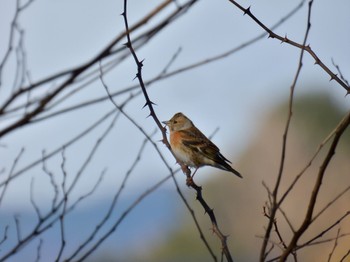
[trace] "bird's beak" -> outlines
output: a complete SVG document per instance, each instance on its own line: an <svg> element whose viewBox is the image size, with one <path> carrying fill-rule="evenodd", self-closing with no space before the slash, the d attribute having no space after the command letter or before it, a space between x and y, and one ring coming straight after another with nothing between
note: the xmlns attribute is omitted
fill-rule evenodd
<svg viewBox="0 0 350 262"><path fill-rule="evenodd" d="M163 124L168 125L169 121L162 121Z"/></svg>

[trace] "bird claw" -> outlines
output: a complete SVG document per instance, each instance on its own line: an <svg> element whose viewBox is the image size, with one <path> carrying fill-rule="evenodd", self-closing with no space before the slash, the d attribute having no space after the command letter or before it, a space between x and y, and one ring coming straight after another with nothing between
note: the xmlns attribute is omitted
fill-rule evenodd
<svg viewBox="0 0 350 262"><path fill-rule="evenodd" d="M194 184L193 180L191 176L187 176L186 181L186 185L189 187Z"/></svg>

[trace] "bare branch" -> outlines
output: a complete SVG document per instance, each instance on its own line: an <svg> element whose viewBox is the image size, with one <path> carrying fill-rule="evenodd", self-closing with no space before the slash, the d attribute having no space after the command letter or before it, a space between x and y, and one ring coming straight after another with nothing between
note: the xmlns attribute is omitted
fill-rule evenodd
<svg viewBox="0 0 350 262"><path fill-rule="evenodd" d="M30 190L30 201L37 215L39 221L43 220L42 219L42 216L39 208L34 199L34 178L31 179Z"/></svg>
<svg viewBox="0 0 350 262"><path fill-rule="evenodd" d="M43 239L41 238L40 238L37 248L37 254L35 262L39 262L41 258L41 252L43 243Z"/></svg>
<svg viewBox="0 0 350 262"><path fill-rule="evenodd" d="M8 238L8 231L9 227L7 224L4 229L4 233L2 239L0 241L0 247Z"/></svg>
<svg viewBox="0 0 350 262"><path fill-rule="evenodd" d="M330 80L334 80L346 90L348 95L350 92L350 86L329 69L321 60L311 48L310 45L306 45L306 43L304 40L303 44L298 43L289 39L287 36L283 37L275 33L264 24L255 16L251 13L250 7L246 8L244 8L234 0L227 0L229 1L241 10L244 14L245 15L247 15L265 31L268 33L269 37L270 38L274 39L275 38L279 40L284 43L291 45L309 53L314 59L315 60L315 64L319 65L330 77ZM311 23L308 24L311 25Z"/></svg>
<svg viewBox="0 0 350 262"><path fill-rule="evenodd" d="M62 148L67 148L86 136L96 128L107 120L114 114L115 114L115 110L113 109L104 115L87 128L71 139L67 142L60 146L56 149L45 155L45 157L42 157L14 173L5 182L1 182L0 184L0 188L4 186L5 186L5 184L10 182L14 179L25 173L32 168L43 162L41 161L47 160L51 158L62 151Z"/></svg>
<svg viewBox="0 0 350 262"><path fill-rule="evenodd" d="M15 177L14 171L20 159L24 152L24 148L21 148L21 149L14 161L10 170L8 177L5 181L1 182L0 187L4 186L0 196L0 207L2 203L7 189L11 180Z"/></svg>
<svg viewBox="0 0 350 262"><path fill-rule="evenodd" d="M54 191L54 196L52 202L52 204L51 207L53 211L57 203L59 195L59 187L56 181L55 182L54 174L50 171L48 169L46 165L46 154L44 149L42 152L42 170L48 175L50 179L50 183Z"/></svg>
<svg viewBox="0 0 350 262"><path fill-rule="evenodd" d="M76 262L80 262L85 261L85 259L89 256L117 229L120 224L129 214L143 199L153 192L169 179L170 179L173 174L170 174L158 182L140 195L128 208L124 211L116 222L112 225L108 231L101 236L99 240L95 242L93 246L83 254L80 258L76 260ZM70 260L71 258L67 259Z"/></svg>
<svg viewBox="0 0 350 262"><path fill-rule="evenodd" d="M285 261L289 254L295 249L297 242L301 236L306 230L312 222L312 217L319 191L321 187L325 172L332 158L335 153L335 150L342 135L349 125L350 123L350 112L347 116L337 130L332 143L326 156L321 166L320 167L316 182L313 189L306 215L302 224L298 230L295 233L287 248L281 257L279 261Z"/></svg>
<svg viewBox="0 0 350 262"><path fill-rule="evenodd" d="M330 262L336 248L338 244L338 241L340 232L340 228L339 227L337 233L334 243L334 245L328 257L328 262Z"/></svg>
<svg viewBox="0 0 350 262"><path fill-rule="evenodd" d="M345 259L350 256L350 248L347 253L344 255L340 261L341 262L345 262Z"/></svg>
<svg viewBox="0 0 350 262"><path fill-rule="evenodd" d="M293 112L292 109L293 109L294 91L301 71L304 52L304 49L301 49L297 70L292 84L290 88L289 105L289 109L286 122L285 129L283 135L281 156L279 169L274 189L272 193L272 202L271 213L269 214L270 218L266 231L260 254L260 260L261 262L265 260L267 255L266 252L267 245L274 222L276 214L280 204L277 199L280 186L283 174L285 161L287 140L289 129L290 124ZM311 13L312 1L313 0L309 1L309 5L307 21L307 25L304 38L303 45L306 43L311 25ZM235 2L230 0L232 2L235 4ZM249 9L247 11L251 13Z"/></svg>

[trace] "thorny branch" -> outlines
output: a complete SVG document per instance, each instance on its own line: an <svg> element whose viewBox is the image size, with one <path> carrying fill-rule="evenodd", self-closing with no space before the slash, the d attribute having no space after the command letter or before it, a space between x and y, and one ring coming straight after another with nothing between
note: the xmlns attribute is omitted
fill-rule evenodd
<svg viewBox="0 0 350 262"><path fill-rule="evenodd" d="M7 51L0 65L0 89L4 67L14 48L14 34L19 34L19 41L17 51L17 69L12 96L8 97L0 107L0 115L4 120L13 117L24 108L23 122L13 126L8 132L25 125L37 122L90 105L105 101L121 94L130 93L131 97L119 106L123 112L123 105L139 94L143 94L146 99L146 105L150 110L150 114L163 134L163 142L171 150L167 140L165 128L160 124L153 107L153 103L148 96L147 89L151 83L218 60L234 53L262 38L267 35L301 49L309 53L320 67L349 92L349 84L336 64L332 61L333 65L337 69L338 75L330 71L306 43L310 20L303 45L273 33L274 28L283 22L291 13L274 26L268 28L252 14L250 9L239 8L266 31L257 37L225 52L173 71L168 71L169 65L157 76L143 83L142 71L143 61L139 61L135 51L149 40L164 27L189 9L196 1L190 1L184 5L176 4L178 8L160 24L137 37L131 42L130 35L174 1L166 0L132 27L128 29L126 13L126 0L123 16L126 21L126 30L105 48L90 60L77 67L66 70L32 83L27 74L28 86L24 86L25 52L23 41L24 32L17 22L20 12L31 4L34 0L30 0L21 6L19 0L17 0L17 10L11 26L10 39ZM63 145L47 154L43 151L42 157L38 160L17 171L17 163L23 152L17 156L7 178L1 181L0 186L3 190L0 197L0 206L9 183L35 166L42 164L42 170L49 178L54 194L49 212L44 213L34 199L34 177L31 182L30 200L38 221L29 234L21 226L22 221L18 215L14 217L18 243L10 252L0 258L1 262L20 250L33 240L38 240L36 261L40 261L44 242L42 238L37 239L55 224L61 229L61 244L56 260L62 260L67 242L65 231L65 223L66 215L70 212L84 199L94 193L96 189L102 180L106 170L103 170L93 189L68 206L68 195L72 190L94 155L95 150L100 142L100 138L77 174L77 180L73 180L70 189L62 184L61 189L46 165L46 161L61 152L64 159L64 150L88 134L107 119L114 115L115 110L111 110L89 127ZM97 98L54 112L49 111L96 79L96 72L103 69L86 70L93 65L108 57L121 53L119 58L104 64L106 72L122 61L131 54L124 48L117 48L116 44L126 37L128 38L126 45L129 49L137 65L138 71L136 75L141 85L141 91L134 94L130 92L140 86L133 86L111 94L107 91L109 95ZM81 245L68 257L66 261L75 260L82 261L95 251L116 229L132 210L137 205L149 194L153 192L168 179L173 179L179 194L193 218L201 238L215 261L217 258L207 242L195 216L194 212L183 196L175 178L175 173L163 158L165 164L169 170L170 174L140 195L138 199L130 205L107 231L104 235L96 235L108 219L117 200L110 205L111 209ZM279 211L283 214L293 233L304 233L300 226L297 231L292 227L287 216L281 208L281 204L291 191L298 180L313 161L325 144L333 138L333 143L319 171L318 179L315 183L308 210L311 214L306 214L304 221L309 226L329 207L350 189L346 188L327 204L316 214L309 208L314 209L322 179L327 166L332 157L331 148L336 146L342 134L345 121L349 121L348 114L322 143L309 163L296 178L280 199L273 199L273 192L269 191L270 206L265 215L271 220L271 207L276 206L275 213ZM334 248L328 256L331 258L338 241L349 234L338 231L336 238L320 239L323 235L332 230L344 220L350 214L348 210L345 214L306 242L298 244L298 239L293 243L288 244L285 238L280 234L275 215L273 221L273 226L281 243L279 245L286 253L289 248L289 255L302 248L326 242L334 241ZM194 183L190 178L190 171L188 167L179 163L183 171L187 176L187 184L196 190L198 200L208 214L212 223L214 233L220 238L223 248L223 253L228 261L232 261L226 242L227 238L218 228L216 218L213 211L204 200L202 196L202 188ZM31 92L37 90L45 85L57 80L60 84L54 87L48 97L42 96L32 97ZM9 225L5 226L0 241L0 246L7 243L9 236ZM298 70L291 89L291 106L292 104L294 88L302 65L300 58ZM265 248L265 254L270 254L274 244L270 239L271 248ZM144 132L145 140L155 145L150 136ZM350 255L350 249L343 257L340 261L345 261ZM269 261L283 260L281 255ZM67 94L62 93L68 87L72 87ZM128 172L120 189L124 186L129 172ZM65 178L67 174L63 165L62 170ZM304 0L299 5L294 11L303 6ZM0 135L5 135L7 131L2 129ZM1 169L0 174L5 173L5 169ZM288 126L285 135L287 141ZM114 197L118 199L120 191ZM292 113L292 107L290 107L290 118ZM234 1L228 0L234 4L239 7ZM173 58L179 54L180 48ZM62 200L59 188L62 192ZM34 110L43 107L38 111Z"/></svg>
<svg viewBox="0 0 350 262"><path fill-rule="evenodd" d="M113 99L109 91L108 87L105 83L103 79L103 73L101 68L101 81L113 105L131 122L139 129L146 138L153 145L157 152L160 157L168 169L174 182L177 191L180 197L189 211L194 221L201 238L214 260L214 261L218 261L208 242L206 239L200 226L193 210L188 203L186 199L181 191L179 186L176 180L174 175L175 173L168 164L165 160L158 147L147 134L130 116L126 114L122 107L118 106L116 102Z"/></svg>
<svg viewBox="0 0 350 262"><path fill-rule="evenodd" d="M247 15L265 31L268 33L269 37L270 38L274 39L275 38L279 40L284 43L291 45L309 53L314 59L315 60L315 64L320 66L330 77L330 80L334 80L339 84L346 90L348 95L350 92L350 87L347 82L343 81L342 79L338 77L338 75L332 72L321 60L313 50L312 50L310 45L306 45L305 41L301 44L294 41L290 39L286 36L283 37L275 33L263 23L251 12L250 7L246 8L245 8L239 4L234 0L227 0L229 1L242 11L244 15Z"/></svg>
<svg viewBox="0 0 350 262"><path fill-rule="evenodd" d="M142 77L142 73L143 61L139 60L133 46L130 36L128 24L127 13L127 0L124 0L124 10L122 14L124 21L127 34L127 41L126 46L130 51L132 55L137 66L137 72L136 76L139 81L140 86L145 98L146 102L144 106L148 107L150 111L150 115L154 120L156 124L161 131L163 136L163 142L171 152L176 160L180 164L182 171L186 174L187 178L187 185L191 187L196 190L197 194L197 199L201 204L206 212L209 216L213 226L213 230L216 235L220 238L222 245L222 251L228 261L233 261L232 257L228 248L226 239L228 238L222 234L217 224L213 209L210 208L202 196L202 188L196 185L192 179L191 172L188 167L176 158L172 151L166 135L166 131L165 126L164 128L156 115L153 105L155 104L150 100ZM209 251L216 262L216 258L210 248ZM177 189L180 194L178 185L176 184ZM185 200L181 193L180 195L184 201ZM193 4L197 1L193 1L191 3ZM206 243L207 249L209 247ZM176 182L175 178L174 180L175 184Z"/></svg>

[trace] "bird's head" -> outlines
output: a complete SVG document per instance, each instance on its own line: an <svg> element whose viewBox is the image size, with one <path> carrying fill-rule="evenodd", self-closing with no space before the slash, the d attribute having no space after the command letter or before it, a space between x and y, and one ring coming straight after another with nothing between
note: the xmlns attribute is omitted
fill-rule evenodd
<svg viewBox="0 0 350 262"><path fill-rule="evenodd" d="M187 129L193 126L193 124L191 120L189 119L183 114L179 112L180 113L176 113L171 119L167 121L165 121L161 122L165 124L169 127L170 131L177 131Z"/></svg>

